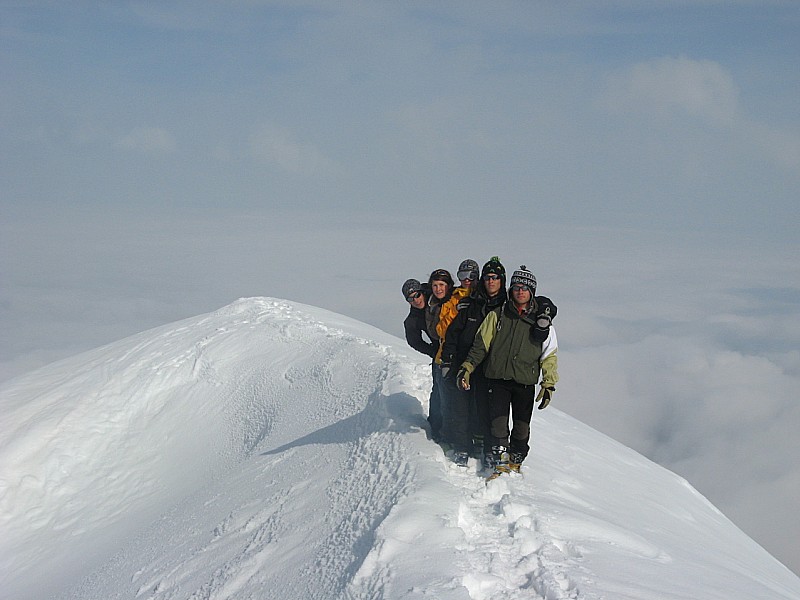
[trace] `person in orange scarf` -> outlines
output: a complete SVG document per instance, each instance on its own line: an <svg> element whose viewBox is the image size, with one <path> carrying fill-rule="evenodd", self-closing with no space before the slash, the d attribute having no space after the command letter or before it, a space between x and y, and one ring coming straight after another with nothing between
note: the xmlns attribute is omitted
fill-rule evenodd
<svg viewBox="0 0 800 600"><path fill-rule="evenodd" d="M446 453L452 448L454 452L452 458L458 465L467 466L468 450L459 434L460 412L458 404L461 400L451 377L447 379L449 366L442 364L442 349L448 328L457 315L459 303L468 295L473 284L477 282L478 271L477 262L470 260L464 260L459 268L459 278L462 285L453 289L452 276L444 269L436 269L429 278L432 294L429 304L431 311L431 324L435 323L435 332L440 346L434 361L438 371L434 368L434 379L438 378L439 397L442 417L441 442Z"/></svg>

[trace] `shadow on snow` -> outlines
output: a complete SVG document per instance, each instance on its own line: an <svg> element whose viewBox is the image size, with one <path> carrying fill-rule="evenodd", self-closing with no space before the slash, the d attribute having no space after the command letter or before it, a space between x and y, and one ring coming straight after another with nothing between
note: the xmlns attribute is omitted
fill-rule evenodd
<svg viewBox="0 0 800 600"><path fill-rule="evenodd" d="M353 442L377 432L392 432L400 434L411 433L422 429L427 430L428 424L419 400L405 393L401 393L385 396L377 392L370 396L365 407L361 412L331 424L274 449L263 452L262 456L276 455L291 449L307 445L343 444Z"/></svg>

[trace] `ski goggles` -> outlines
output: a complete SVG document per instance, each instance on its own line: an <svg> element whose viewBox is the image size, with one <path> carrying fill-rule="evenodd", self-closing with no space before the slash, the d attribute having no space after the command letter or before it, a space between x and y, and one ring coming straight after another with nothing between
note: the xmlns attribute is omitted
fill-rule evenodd
<svg viewBox="0 0 800 600"><path fill-rule="evenodd" d="M466 270L464 271L459 271L457 274L459 281L473 281L477 279L479 275L474 271Z"/></svg>
<svg viewBox="0 0 800 600"><path fill-rule="evenodd" d="M406 297L406 301L410 303L417 299L418 298L422 295L422 292L418 291L414 292L413 292L408 296Z"/></svg>

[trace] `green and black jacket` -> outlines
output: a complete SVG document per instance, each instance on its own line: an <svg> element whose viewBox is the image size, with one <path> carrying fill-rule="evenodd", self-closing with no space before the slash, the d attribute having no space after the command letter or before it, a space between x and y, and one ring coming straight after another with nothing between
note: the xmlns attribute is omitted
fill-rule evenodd
<svg viewBox="0 0 800 600"><path fill-rule="evenodd" d="M500 310L489 312L479 328L473 344L462 367L472 374L476 366L484 362L484 372L488 379L512 380L523 385L532 385L538 383L541 375L541 384L545 387L554 387L558 380L557 339L554 327L550 325L546 331L538 330L533 317L539 298L535 298L528 310L520 314L511 301L507 301Z"/></svg>

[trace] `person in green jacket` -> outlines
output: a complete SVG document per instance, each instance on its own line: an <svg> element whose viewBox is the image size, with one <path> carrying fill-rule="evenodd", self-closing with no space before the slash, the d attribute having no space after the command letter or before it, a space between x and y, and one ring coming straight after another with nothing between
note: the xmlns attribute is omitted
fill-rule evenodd
<svg viewBox="0 0 800 600"><path fill-rule="evenodd" d="M472 346L457 375L457 383L461 389L469 389L470 376L478 365L482 363L489 388L489 405L491 456L491 466L497 471L518 470L529 451L530 423L535 403L539 403L538 408L543 409L550 403L558 380L557 337L552 321L558 310L549 298L536 295L536 278L524 265L514 272L510 280L509 298L499 310L489 312L479 328ZM513 426L509 433L509 417L513 417ZM535 396L536 384L540 384L540 392Z"/></svg>

